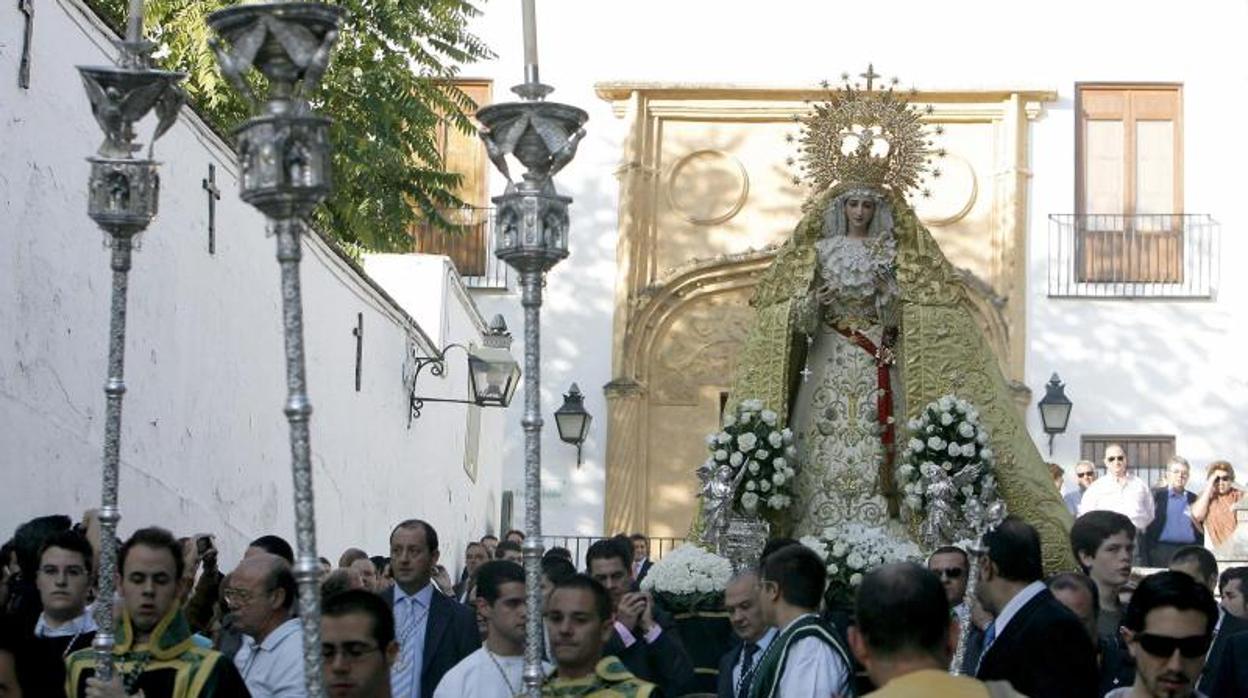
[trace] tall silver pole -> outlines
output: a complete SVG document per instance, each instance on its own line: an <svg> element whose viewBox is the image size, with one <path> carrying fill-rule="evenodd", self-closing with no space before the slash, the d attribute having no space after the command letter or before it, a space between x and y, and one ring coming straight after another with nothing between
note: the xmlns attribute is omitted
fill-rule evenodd
<svg viewBox="0 0 1248 698"><path fill-rule="evenodd" d="M317 558L313 489L310 453L310 429L309 420L312 410L306 389L300 273L302 221L287 218L273 221L277 242L277 258L280 265L288 397L284 410L289 424L296 526L297 557L294 571L298 585L299 607L304 644L305 682L309 696L323 696L323 668L321 663L319 574L320 568Z"/></svg>
<svg viewBox="0 0 1248 698"><path fill-rule="evenodd" d="M525 362L525 408L522 423L525 434L525 535L523 550L526 584L526 629L525 662L522 676L528 694L536 698L540 696L543 677L541 667L543 630L540 563L544 550L544 543L541 537L541 430L543 425L540 402L540 309L542 302L542 284L544 272L530 270L521 273L522 295L522 306L524 310Z"/></svg>
<svg viewBox="0 0 1248 698"><path fill-rule="evenodd" d="M142 39L143 0L130 0L126 37L120 44L119 66L82 66L78 68L96 119L106 138L96 155L89 158L88 214L110 237L112 279L110 313L104 444L103 448L100 523L99 597L95 605L98 631L93 641L96 676L107 681L114 677L115 615L114 602L117 561L116 530L121 517L119 505L119 470L123 398L125 393L124 368L128 282L135 236L147 228L158 209L159 177L149 144L148 159L134 157L143 147L135 142L134 124L154 109L159 119L151 143L173 126L184 99L176 85L185 75L150 68L148 57L152 46Z"/></svg>
<svg viewBox="0 0 1248 698"><path fill-rule="evenodd" d="M478 111L477 118L482 124L481 136L491 160L509 182L505 193L492 199L496 206L496 256L514 268L520 276L525 323L525 408L522 424L525 434L525 541L522 547L526 578L526 638L523 677L527 695L541 697L543 633L540 563L544 548L541 532L541 453L540 314L544 273L568 255L568 208L572 199L557 193L552 177L574 158L588 115L578 108L544 100L553 88L536 82L536 33L532 0L525 1L526 82L512 89L525 101L490 105ZM519 183L512 180L507 158L518 160L526 169Z"/></svg>
<svg viewBox="0 0 1248 698"><path fill-rule="evenodd" d="M224 77L251 102L256 115L236 130L241 163L240 198L265 213L275 234L280 271L287 382L285 413L289 427L295 512L296 554L294 573L298 586L298 607L302 630L306 697L321 698L325 693L320 638L321 611L310 446L310 402L307 396L300 278L301 238L306 217L331 192L331 148L328 135L330 120L314 114L306 97L313 92L327 69L343 11L341 7L315 3L277 3L238 5L213 13L207 21L220 38L211 41ZM268 94L256 96L243 76L254 67L267 77Z"/></svg>
<svg viewBox="0 0 1248 698"><path fill-rule="evenodd" d="M113 240L111 266L113 275L110 314L108 377L105 387L106 405L104 450L103 454L101 507L98 517L100 525L99 597L96 604L97 633L93 641L96 658L96 674L105 681L111 680L113 674L112 653L115 642L114 598L117 561L116 529L121 517L119 506L119 460L122 402L126 388L124 382L124 354L129 271L131 267L132 242L128 237Z"/></svg>

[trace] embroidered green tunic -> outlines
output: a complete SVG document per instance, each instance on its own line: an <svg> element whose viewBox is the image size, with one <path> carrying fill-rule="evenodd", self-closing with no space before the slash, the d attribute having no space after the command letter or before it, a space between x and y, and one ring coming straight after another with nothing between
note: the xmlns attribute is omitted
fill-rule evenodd
<svg viewBox="0 0 1248 698"><path fill-rule="evenodd" d="M661 695L656 686L634 676L618 658L609 655L598 662L593 673L577 679L565 679L557 678L554 672L550 674L542 688L542 695L553 698L575 697L602 698L656 698Z"/></svg>
<svg viewBox="0 0 1248 698"><path fill-rule="evenodd" d="M134 633L128 613L123 611L118 622L113 655L115 670L130 687L131 694L140 690L149 698L232 698L250 695L236 669L220 652L195 646L188 621L176 607L153 628L148 644L134 645ZM67 659L66 696L80 698L85 695L86 680L96 674L94 649L88 648L74 652Z"/></svg>

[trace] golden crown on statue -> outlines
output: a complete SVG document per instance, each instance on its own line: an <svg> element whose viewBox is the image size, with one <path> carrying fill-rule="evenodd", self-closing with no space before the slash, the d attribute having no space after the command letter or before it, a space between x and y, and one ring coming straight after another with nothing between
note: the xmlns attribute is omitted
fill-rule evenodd
<svg viewBox="0 0 1248 698"><path fill-rule="evenodd" d="M843 74L841 87L833 91L827 81L821 84L830 94L824 102L813 104L810 113L793 117L801 124L800 147L801 174L794 182L804 181L819 193L840 182L887 188L903 194L923 185L925 173L938 178L941 172L930 165L931 157L943 157L943 150L935 150L924 118L932 113L932 107L919 108L908 100L917 93L900 94L894 90L899 80L893 77L885 88L876 89L875 79L881 77L869 66L867 72L860 75L866 83L850 82L849 74ZM931 192L923 187L918 192L927 197ZM944 130L937 126L931 131L938 135Z"/></svg>

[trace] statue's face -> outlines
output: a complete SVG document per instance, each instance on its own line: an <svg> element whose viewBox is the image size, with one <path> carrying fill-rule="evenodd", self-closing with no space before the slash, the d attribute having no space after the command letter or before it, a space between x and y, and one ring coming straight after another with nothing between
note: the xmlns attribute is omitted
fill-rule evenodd
<svg viewBox="0 0 1248 698"><path fill-rule="evenodd" d="M851 196L846 199L844 205L848 234L854 236L862 236L866 234L875 212L876 202L871 198L863 196Z"/></svg>

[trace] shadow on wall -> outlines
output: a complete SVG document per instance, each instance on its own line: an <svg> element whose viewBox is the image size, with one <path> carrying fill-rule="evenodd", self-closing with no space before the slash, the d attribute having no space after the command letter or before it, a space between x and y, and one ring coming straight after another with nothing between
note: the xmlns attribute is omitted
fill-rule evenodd
<svg viewBox="0 0 1248 698"><path fill-rule="evenodd" d="M1199 302L1061 301L1047 300L1038 303L1037 331L1032 338L1033 362L1047 378L1047 371L1059 371L1077 405L1069 431L1076 433L1160 433L1173 430L1179 453L1204 452L1241 460L1248 454L1242 445L1247 437L1242 420L1248 409L1248 387L1238 354L1240 350L1227 331L1233 321L1222 305ZM1211 425L1215 425L1220 443L1202 443L1211 433Z"/></svg>

